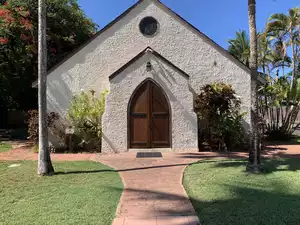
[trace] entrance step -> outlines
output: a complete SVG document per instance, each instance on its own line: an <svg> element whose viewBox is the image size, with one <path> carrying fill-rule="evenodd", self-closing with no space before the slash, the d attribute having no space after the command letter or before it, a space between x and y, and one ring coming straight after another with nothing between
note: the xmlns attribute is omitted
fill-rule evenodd
<svg viewBox="0 0 300 225"><path fill-rule="evenodd" d="M160 152L137 152L136 157L137 158L162 158L162 153Z"/></svg>
<svg viewBox="0 0 300 225"><path fill-rule="evenodd" d="M129 149L129 152L173 152L171 148L150 148L148 149Z"/></svg>

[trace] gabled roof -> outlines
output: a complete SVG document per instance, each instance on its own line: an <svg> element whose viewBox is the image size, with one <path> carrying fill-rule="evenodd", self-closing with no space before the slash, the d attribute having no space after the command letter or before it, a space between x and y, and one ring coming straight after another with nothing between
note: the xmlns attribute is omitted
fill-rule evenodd
<svg viewBox="0 0 300 225"><path fill-rule="evenodd" d="M189 75L178 67L171 62L160 54L154 50L150 47L148 47L145 49L120 68L112 74L109 77L110 80L117 76L119 74L128 67L139 59L146 54L151 54L155 56L163 61L188 78L189 78Z"/></svg>
<svg viewBox="0 0 300 225"><path fill-rule="evenodd" d="M98 32L85 43L77 48L65 57L64 59L54 66L49 70L48 71L48 75L65 62L81 50L95 39L104 32L127 15L135 8L143 2L146 1L152 1L160 6L165 10L184 23L193 30L205 41L213 47L223 55L250 74L252 74L250 68L245 65L237 59L234 57L226 50L211 39L206 35L183 18L168 7L159 0L139 0L133 5L115 19ZM36 81L32 84L33 88L37 86L37 81ZM261 79L260 82L264 82ZM259 75L258 78L260 77Z"/></svg>

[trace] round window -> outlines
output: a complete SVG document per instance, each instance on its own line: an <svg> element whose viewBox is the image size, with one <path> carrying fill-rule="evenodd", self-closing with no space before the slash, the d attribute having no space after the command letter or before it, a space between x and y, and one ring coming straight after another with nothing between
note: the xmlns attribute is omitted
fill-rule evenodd
<svg viewBox="0 0 300 225"><path fill-rule="evenodd" d="M147 17L141 20L140 25L139 25L141 33L147 36L151 36L155 34L157 32L158 28L158 23L156 19L152 17Z"/></svg>

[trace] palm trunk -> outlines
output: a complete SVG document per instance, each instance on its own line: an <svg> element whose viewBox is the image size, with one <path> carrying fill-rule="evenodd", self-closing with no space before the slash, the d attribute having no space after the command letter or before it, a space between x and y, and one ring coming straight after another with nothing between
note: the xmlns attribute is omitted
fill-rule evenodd
<svg viewBox="0 0 300 225"><path fill-rule="evenodd" d="M252 76L254 79L255 84L252 91L252 98L251 121L252 135L251 140L251 146L249 150L249 159L248 170L254 172L259 172L260 158L259 144L258 129L257 122L258 124L258 117L257 94L257 72L258 64L257 60L258 56L257 47L257 40L256 17L256 0L248 0L248 17L249 21L250 39L250 53L249 66L251 70Z"/></svg>
<svg viewBox="0 0 300 225"><path fill-rule="evenodd" d="M51 161L49 148L48 147L48 141L47 118L46 92L47 85L46 87L47 63L47 53L46 30L46 5L45 0L39 0L39 4L38 11L39 12L38 19L38 63L38 96L39 118L39 144L38 167L38 175L47 175L53 173L54 171Z"/></svg>
<svg viewBox="0 0 300 225"><path fill-rule="evenodd" d="M293 88L294 82L294 80L296 72L296 68L295 64L296 65L295 63L296 59L294 45L294 41L292 38L291 42L292 56L292 75L290 87L290 89L291 93Z"/></svg>

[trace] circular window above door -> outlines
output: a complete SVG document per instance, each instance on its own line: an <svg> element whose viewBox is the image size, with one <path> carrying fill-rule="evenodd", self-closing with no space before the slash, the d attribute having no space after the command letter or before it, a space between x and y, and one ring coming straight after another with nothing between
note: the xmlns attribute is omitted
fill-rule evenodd
<svg viewBox="0 0 300 225"><path fill-rule="evenodd" d="M156 33L157 33L159 26L158 22L155 18L151 17L144 17L146 18L142 19L139 25L140 30L143 35L148 36L152 36Z"/></svg>

